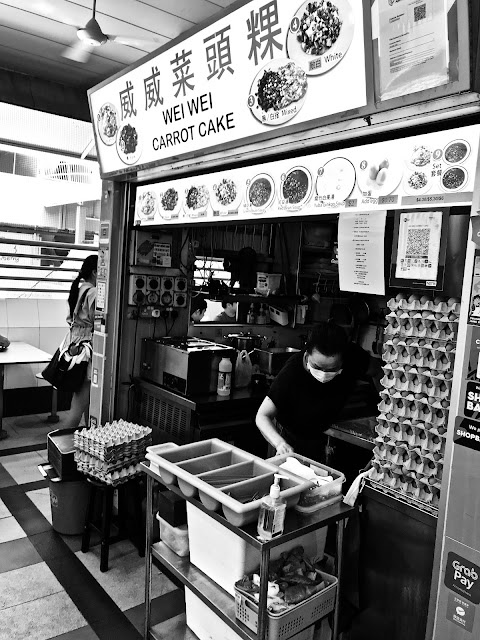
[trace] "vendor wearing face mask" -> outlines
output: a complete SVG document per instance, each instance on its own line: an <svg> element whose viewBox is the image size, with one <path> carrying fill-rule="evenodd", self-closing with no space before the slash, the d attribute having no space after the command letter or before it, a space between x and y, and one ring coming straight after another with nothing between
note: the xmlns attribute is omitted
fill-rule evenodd
<svg viewBox="0 0 480 640"><path fill-rule="evenodd" d="M323 462L327 439L324 433L338 417L347 400L357 379L369 375L375 379L379 378L380 366L368 353L354 343L350 343L343 328L331 322L324 322L316 325L309 335L305 350L291 357L276 377L258 411L256 418L256 423L263 436L276 450L277 454L296 452Z"/></svg>

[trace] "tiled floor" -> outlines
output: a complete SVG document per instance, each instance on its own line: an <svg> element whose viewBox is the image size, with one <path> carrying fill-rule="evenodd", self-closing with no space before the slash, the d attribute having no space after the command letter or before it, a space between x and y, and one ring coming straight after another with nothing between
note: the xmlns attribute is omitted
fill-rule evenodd
<svg viewBox="0 0 480 640"><path fill-rule="evenodd" d="M43 425L41 415L4 419L4 427L11 437L0 442L0 640L112 640L140 640L143 635L144 605L144 560L130 541L117 542L110 547L109 570L102 574L99 569L99 556L98 535L92 535L90 552L80 552L80 536L60 536L51 526L50 491L37 466L46 460L46 433L62 425ZM154 566L153 571L153 583L152 620L154 624L184 614L184 594Z"/></svg>

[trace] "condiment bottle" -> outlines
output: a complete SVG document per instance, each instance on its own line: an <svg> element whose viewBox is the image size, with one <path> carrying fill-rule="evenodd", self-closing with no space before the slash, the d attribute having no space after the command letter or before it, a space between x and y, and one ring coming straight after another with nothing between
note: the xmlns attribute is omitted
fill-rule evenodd
<svg viewBox="0 0 480 640"><path fill-rule="evenodd" d="M247 316L247 324L255 324L256 319L255 316L255 314L254 307L253 302L250 306Z"/></svg>
<svg viewBox="0 0 480 640"><path fill-rule="evenodd" d="M260 508L257 527L258 537L263 541L267 541L282 534L283 533L286 507L286 500L280 496L280 479L285 477L278 474L274 474L274 484L271 485L269 495L263 498Z"/></svg>
<svg viewBox="0 0 480 640"><path fill-rule="evenodd" d="M229 396L231 391L231 380L232 364L230 359L224 356L219 363L219 367L217 387L217 394L221 396Z"/></svg>

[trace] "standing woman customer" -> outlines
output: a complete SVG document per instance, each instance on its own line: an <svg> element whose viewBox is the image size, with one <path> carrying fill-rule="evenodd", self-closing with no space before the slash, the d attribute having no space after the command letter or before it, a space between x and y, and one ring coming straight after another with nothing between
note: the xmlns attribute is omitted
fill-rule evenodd
<svg viewBox="0 0 480 640"><path fill-rule="evenodd" d="M77 343L87 340L92 341L93 335L96 297L97 263L98 257L92 254L85 259L77 277L72 284L68 298L69 312L67 319L70 329L69 338L70 344ZM65 428L77 428L81 420L82 415L85 415L85 423L88 428L88 420L92 366L90 360L88 364L86 376L81 387L73 393L70 410L66 421Z"/></svg>

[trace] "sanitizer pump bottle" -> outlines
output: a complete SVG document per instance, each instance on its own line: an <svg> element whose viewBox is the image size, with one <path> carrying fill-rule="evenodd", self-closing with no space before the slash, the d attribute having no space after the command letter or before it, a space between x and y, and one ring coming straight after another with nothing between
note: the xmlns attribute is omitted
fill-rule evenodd
<svg viewBox="0 0 480 640"><path fill-rule="evenodd" d="M221 396L229 396L231 391L231 380L232 364L229 358L223 357L219 364L218 376L217 389L217 394Z"/></svg>
<svg viewBox="0 0 480 640"><path fill-rule="evenodd" d="M263 541L267 541L283 533L286 508L286 501L280 495L280 479L285 477L275 473L274 478L274 484L271 485L269 495L265 497L262 501L260 508L257 527L258 537Z"/></svg>

